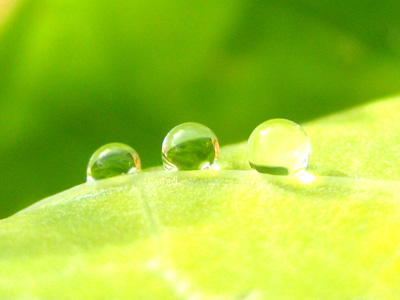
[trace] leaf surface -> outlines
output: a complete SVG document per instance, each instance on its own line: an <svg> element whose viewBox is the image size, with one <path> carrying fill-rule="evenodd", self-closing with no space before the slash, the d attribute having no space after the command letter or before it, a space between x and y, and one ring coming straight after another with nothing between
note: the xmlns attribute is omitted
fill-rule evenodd
<svg viewBox="0 0 400 300"><path fill-rule="evenodd" d="M306 183L294 178L261 174L249 170L245 157L245 143L226 147L221 150L220 171L165 172L156 170L84 184L39 202L14 216L0 221L0 299L398 299L400 295L398 280L400 273L400 204L399 159L400 99L393 99L374 103L304 124L314 146L309 170L316 176L314 181Z"/></svg>
<svg viewBox="0 0 400 300"><path fill-rule="evenodd" d="M2 6L17 7L0 28L0 152L1 175L0 218L4 218L41 199L78 184L84 180L83 170L91 154L100 146L112 142L121 142L132 146L139 152L144 168L160 164L160 143L170 129L183 122L193 121L205 124L213 130L224 145L245 140L253 128L267 119L282 117L300 123L384 96L400 93L400 6L397 0L349 0L345 2L333 0L284 0L274 1L252 0L215 0L204 3L195 0L175 1L153 0L116 0L110 1L76 0L0 0L0 15L5 12ZM30 169L35 171L34 181L30 175Z"/></svg>

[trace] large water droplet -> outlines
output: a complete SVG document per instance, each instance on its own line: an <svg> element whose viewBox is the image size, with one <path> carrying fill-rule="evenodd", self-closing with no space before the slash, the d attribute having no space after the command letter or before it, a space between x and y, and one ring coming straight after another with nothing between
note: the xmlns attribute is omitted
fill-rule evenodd
<svg viewBox="0 0 400 300"><path fill-rule="evenodd" d="M87 181L91 181L103 179L125 174L130 174L141 170L141 164L140 159L136 151L129 146L121 143L111 143L103 146L96 150L90 159L87 170Z"/></svg>
<svg viewBox="0 0 400 300"><path fill-rule="evenodd" d="M285 119L273 119L263 123L256 127L250 136L248 142L248 160L251 167L259 172L277 175L294 175L299 171L303 170L307 167L311 146L309 139L307 135L300 125Z"/></svg>
<svg viewBox="0 0 400 300"><path fill-rule="evenodd" d="M162 148L162 157L164 168L169 171L184 170L190 170L209 169L216 161L219 154L219 145L216 135L207 127L201 124L191 122L181 124L172 129L166 136L163 141Z"/></svg>

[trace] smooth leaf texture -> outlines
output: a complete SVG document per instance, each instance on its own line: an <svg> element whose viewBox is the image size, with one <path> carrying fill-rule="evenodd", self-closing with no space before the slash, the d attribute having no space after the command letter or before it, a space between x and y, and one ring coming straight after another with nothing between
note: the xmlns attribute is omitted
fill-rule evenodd
<svg viewBox="0 0 400 300"><path fill-rule="evenodd" d="M400 276L400 200L399 163L400 98L379 102L312 122L305 126L313 145L310 170L315 176L315 181L307 184L292 178L259 174L249 170L245 158L245 144L224 147L221 153L221 171L174 172L152 171L84 184L44 200L14 216L0 222L0 299L398 299L400 295L398 280Z"/></svg>
<svg viewBox="0 0 400 300"><path fill-rule="evenodd" d="M7 22L6 21L11 13L14 9L17 3L17 1L15 0L2 0L0 3L0 32L3 30L2 25Z"/></svg>

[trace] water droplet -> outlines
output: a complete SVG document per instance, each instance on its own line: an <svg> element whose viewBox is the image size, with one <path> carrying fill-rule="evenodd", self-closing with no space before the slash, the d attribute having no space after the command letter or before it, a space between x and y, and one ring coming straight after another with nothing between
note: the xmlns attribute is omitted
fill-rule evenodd
<svg viewBox="0 0 400 300"><path fill-rule="evenodd" d="M305 170L308 164L308 160L311 149L311 145L307 135L300 125L285 119L273 119L263 123L256 127L250 136L248 142L248 160L251 167L259 172L277 175L295 175L298 171Z"/></svg>
<svg viewBox="0 0 400 300"><path fill-rule="evenodd" d="M163 141L162 148L162 157L164 168L169 171L184 170L190 170L209 169L217 160L219 153L219 145L216 135L207 127L201 124L191 122L181 124L172 129L166 136Z"/></svg>
<svg viewBox="0 0 400 300"><path fill-rule="evenodd" d="M113 177L124 174L130 174L141 170L141 164L140 159L136 151L129 146L121 143L111 143L103 146L96 150L90 159L87 170L87 181L93 181Z"/></svg>

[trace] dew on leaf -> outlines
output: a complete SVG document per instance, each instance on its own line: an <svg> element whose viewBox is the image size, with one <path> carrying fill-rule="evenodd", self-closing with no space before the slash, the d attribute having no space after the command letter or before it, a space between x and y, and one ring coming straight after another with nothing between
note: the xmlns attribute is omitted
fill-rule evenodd
<svg viewBox="0 0 400 300"><path fill-rule="evenodd" d="M93 181L113 177L124 174L129 174L137 172L141 170L141 164L139 156L135 150L129 146L121 143L111 143L103 146L96 150L90 159L87 169L87 181Z"/></svg>
<svg viewBox="0 0 400 300"><path fill-rule="evenodd" d="M311 149L311 145L307 135L300 125L285 119L273 119L265 122L256 127L248 139L247 150L248 160L251 167L261 173L266 173L276 175L294 175L298 172L304 170L307 166Z"/></svg>
<svg viewBox="0 0 400 300"><path fill-rule="evenodd" d="M212 165L216 163L219 153L219 145L216 135L207 127L201 124L191 122L181 124L172 129L165 137L162 144L162 157L164 169L169 171L186 170L192 170L209 169Z"/></svg>

